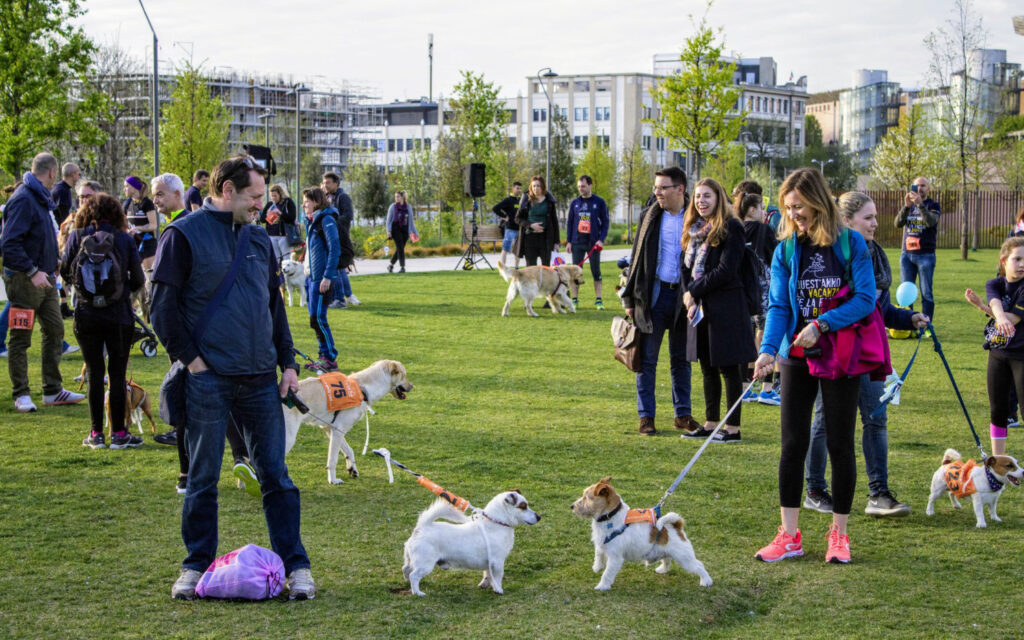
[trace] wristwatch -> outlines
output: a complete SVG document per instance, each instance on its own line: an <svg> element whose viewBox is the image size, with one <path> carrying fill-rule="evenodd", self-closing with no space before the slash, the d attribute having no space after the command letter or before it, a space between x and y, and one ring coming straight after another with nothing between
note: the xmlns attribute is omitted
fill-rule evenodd
<svg viewBox="0 0 1024 640"><path fill-rule="evenodd" d="M822 334L829 332L829 326L827 322L819 318L816 322L817 327Z"/></svg>

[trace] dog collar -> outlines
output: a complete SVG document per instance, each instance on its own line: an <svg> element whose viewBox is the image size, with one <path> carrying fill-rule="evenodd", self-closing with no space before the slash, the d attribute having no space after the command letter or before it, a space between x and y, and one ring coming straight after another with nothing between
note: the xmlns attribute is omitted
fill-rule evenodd
<svg viewBox="0 0 1024 640"><path fill-rule="evenodd" d="M511 525L505 523L497 520L489 516L484 510L479 513L486 519L496 524L506 527L512 528Z"/></svg>
<svg viewBox="0 0 1024 640"><path fill-rule="evenodd" d="M622 506L622 501L611 511L596 518L596 522L604 522L612 518L621 510Z"/></svg>
<svg viewBox="0 0 1024 640"><path fill-rule="evenodd" d="M999 491L1004 485L1004 483L1000 482L987 466L985 468L986 479L989 481L990 489L994 492Z"/></svg>

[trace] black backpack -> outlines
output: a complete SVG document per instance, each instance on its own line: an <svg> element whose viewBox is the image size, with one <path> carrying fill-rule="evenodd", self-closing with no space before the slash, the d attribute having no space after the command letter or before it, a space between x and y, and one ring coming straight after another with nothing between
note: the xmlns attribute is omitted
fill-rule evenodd
<svg viewBox="0 0 1024 640"><path fill-rule="evenodd" d="M744 244L744 253L740 268L740 277L743 287L749 315L753 316L763 314L765 310L762 301L762 297L765 290L763 282L767 271L767 267L751 246L750 242Z"/></svg>
<svg viewBox="0 0 1024 640"><path fill-rule="evenodd" d="M99 229L82 239L80 248L74 260L73 268L75 292L87 304L95 308L105 308L121 300L124 295L124 272L115 245L115 235Z"/></svg>

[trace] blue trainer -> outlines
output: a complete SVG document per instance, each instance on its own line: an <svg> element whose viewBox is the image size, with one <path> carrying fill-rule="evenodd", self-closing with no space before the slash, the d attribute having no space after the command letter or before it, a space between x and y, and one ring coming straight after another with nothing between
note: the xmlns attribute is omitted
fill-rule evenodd
<svg viewBox="0 0 1024 640"><path fill-rule="evenodd" d="M757 399L758 403L775 406L779 406L781 403L781 399L779 395L776 391L772 390L767 392L763 391L759 394Z"/></svg>

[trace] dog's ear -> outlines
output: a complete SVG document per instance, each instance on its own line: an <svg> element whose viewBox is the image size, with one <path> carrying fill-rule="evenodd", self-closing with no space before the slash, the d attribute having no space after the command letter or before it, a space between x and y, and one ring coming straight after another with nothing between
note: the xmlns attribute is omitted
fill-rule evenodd
<svg viewBox="0 0 1024 640"><path fill-rule="evenodd" d="M397 361L388 361L388 370L390 375L396 375L400 373L401 369L401 365Z"/></svg>
<svg viewBox="0 0 1024 640"><path fill-rule="evenodd" d="M509 491L507 497L506 495L505 501L509 504L514 507L518 505L518 500L515 495L519 491Z"/></svg>
<svg viewBox="0 0 1024 640"><path fill-rule="evenodd" d="M996 459L1000 456L991 455L985 459L985 468L991 468L995 466L999 461Z"/></svg>
<svg viewBox="0 0 1024 640"><path fill-rule="evenodd" d="M512 488L507 491L515 493L522 495L522 494L519 488Z"/></svg>
<svg viewBox="0 0 1024 640"><path fill-rule="evenodd" d="M600 480L598 484L610 484L612 480L612 477L608 476L606 476Z"/></svg>

